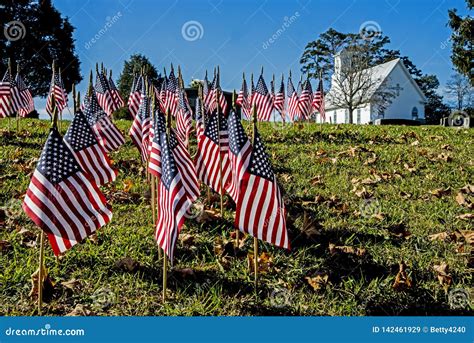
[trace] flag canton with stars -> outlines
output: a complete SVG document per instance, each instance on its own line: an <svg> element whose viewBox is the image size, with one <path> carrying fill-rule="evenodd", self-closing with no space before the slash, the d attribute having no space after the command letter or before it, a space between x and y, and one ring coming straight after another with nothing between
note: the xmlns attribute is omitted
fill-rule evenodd
<svg viewBox="0 0 474 343"><path fill-rule="evenodd" d="M255 137L253 149L249 166L251 174L265 178L271 181L274 179L274 174L269 159L262 141L260 135L256 129L255 133Z"/></svg>
<svg viewBox="0 0 474 343"><path fill-rule="evenodd" d="M177 141L176 135L173 129L170 132L169 138L169 142L171 150L174 150L178 145L178 139Z"/></svg>
<svg viewBox="0 0 474 343"><path fill-rule="evenodd" d="M97 81L95 86L95 90L100 93L106 93L106 92L108 89L108 84L106 79L102 74L98 74L97 77Z"/></svg>
<svg viewBox="0 0 474 343"><path fill-rule="evenodd" d="M295 89L292 81L290 77L288 80L287 90L289 95L293 94L295 91Z"/></svg>
<svg viewBox="0 0 474 343"><path fill-rule="evenodd" d="M160 139L161 141L161 159L162 157L161 165L161 169L162 173L161 177L161 181L166 188L170 191L171 185L173 180L177 174L177 169L173 154L172 154L167 137L166 133L161 133Z"/></svg>
<svg viewBox="0 0 474 343"><path fill-rule="evenodd" d="M166 132L166 128L165 117L161 111L156 109L155 114L153 130L154 128L154 136L153 138L154 142L158 143L159 145L160 141L160 134L164 132Z"/></svg>
<svg viewBox="0 0 474 343"><path fill-rule="evenodd" d="M54 184L60 183L64 179L81 171L81 169L78 163L69 149L65 144L57 129L51 129L50 133L40 157L37 167L37 170L47 179Z"/></svg>
<svg viewBox="0 0 474 343"><path fill-rule="evenodd" d="M74 118L72 123L67 132L64 138L71 146L74 151L80 151L90 146L97 144L97 141L85 117L82 113L78 113Z"/></svg>
<svg viewBox="0 0 474 343"><path fill-rule="evenodd" d="M218 116L217 112L214 112L209 119L209 121L206 126L204 134L216 144L220 143L219 142L218 125Z"/></svg>
<svg viewBox="0 0 474 343"><path fill-rule="evenodd" d="M235 155L238 155L240 151L241 151L248 140L248 138L242 125L236 113L232 111L229 116L228 122L229 132L229 143L231 152Z"/></svg>
<svg viewBox="0 0 474 343"><path fill-rule="evenodd" d="M167 84L167 90L170 92L175 92L177 89L178 83L174 73L174 72L173 68L170 72Z"/></svg>
<svg viewBox="0 0 474 343"><path fill-rule="evenodd" d="M96 123L99 116L103 111L98 102L96 95L93 92L90 96L85 98L84 102L85 108L83 112L89 124L89 125L93 126ZM103 114L105 115L105 111Z"/></svg>
<svg viewBox="0 0 474 343"><path fill-rule="evenodd" d="M199 97L196 99L195 106L195 116L196 120L201 121L202 121L202 109L201 100Z"/></svg>
<svg viewBox="0 0 474 343"><path fill-rule="evenodd" d="M255 92L265 95L269 94L268 93L268 89L266 85L262 75L261 75L258 80L257 85L255 89Z"/></svg>
<svg viewBox="0 0 474 343"><path fill-rule="evenodd" d="M149 99L148 97L144 97L140 108L139 114L138 114L142 122L150 115L149 110Z"/></svg>

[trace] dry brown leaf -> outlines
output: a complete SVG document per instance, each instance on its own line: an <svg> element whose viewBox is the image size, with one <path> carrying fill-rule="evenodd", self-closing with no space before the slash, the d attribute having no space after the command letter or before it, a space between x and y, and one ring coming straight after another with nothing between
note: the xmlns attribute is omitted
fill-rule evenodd
<svg viewBox="0 0 474 343"><path fill-rule="evenodd" d="M305 278L310 286L312 287L314 291L317 291L325 288L328 284L329 278L328 274L319 274L313 277L305 277Z"/></svg>
<svg viewBox="0 0 474 343"><path fill-rule="evenodd" d="M129 257L124 257L116 262L115 265L116 268L121 269L128 272L133 272L137 270L140 266L140 264L136 261Z"/></svg>
<svg viewBox="0 0 474 343"><path fill-rule="evenodd" d="M467 220L474 219L474 213L466 213L464 214L459 215L456 217L463 220Z"/></svg>
<svg viewBox="0 0 474 343"><path fill-rule="evenodd" d="M432 234L428 236L428 239L432 241L438 240L443 241L447 241L448 239L452 240L455 239L455 235L451 233L445 232L441 232L433 234Z"/></svg>
<svg viewBox="0 0 474 343"><path fill-rule="evenodd" d="M412 173L416 172L417 169L413 166L410 166L406 163L404 163L404 167L408 172Z"/></svg>
<svg viewBox="0 0 474 343"><path fill-rule="evenodd" d="M408 199L412 197L412 194L407 192L401 191L400 194L401 197L405 199Z"/></svg>
<svg viewBox="0 0 474 343"><path fill-rule="evenodd" d="M448 144L445 144L441 146L441 149L449 151L452 151L453 150L452 146Z"/></svg>
<svg viewBox="0 0 474 343"><path fill-rule="evenodd" d="M185 233L178 235L178 238L182 245L193 245L194 243L194 236L190 234Z"/></svg>
<svg viewBox="0 0 474 343"><path fill-rule="evenodd" d="M133 186L133 181L130 179L125 179L123 182L123 191L126 193L128 193L131 189Z"/></svg>
<svg viewBox="0 0 474 343"><path fill-rule="evenodd" d="M466 242L467 243L471 245L474 245L474 231L472 230L459 230L460 234L462 235Z"/></svg>
<svg viewBox="0 0 474 343"><path fill-rule="evenodd" d="M405 263L402 261L399 265L399 271L396 276L393 284L392 287L394 290L401 291L408 289L412 287L412 282L410 278L408 276L406 271L407 267Z"/></svg>
<svg viewBox="0 0 474 343"><path fill-rule="evenodd" d="M410 145L413 146L417 146L421 143L417 140L413 141Z"/></svg>
<svg viewBox="0 0 474 343"><path fill-rule="evenodd" d="M5 253L11 250L11 245L8 241L4 240L0 240L0 251L1 253Z"/></svg>
<svg viewBox="0 0 474 343"><path fill-rule="evenodd" d="M460 189L460 193L461 192L468 195L474 195L474 185L471 185L469 184L465 186Z"/></svg>
<svg viewBox="0 0 474 343"><path fill-rule="evenodd" d="M75 308L70 312L65 315L67 316L93 316L95 315L88 307L81 304L77 304Z"/></svg>
<svg viewBox="0 0 474 343"><path fill-rule="evenodd" d="M448 263L442 262L441 264L432 266L435 272L436 272L439 283L444 287L449 287L452 283L452 277L449 273L449 268L447 264Z"/></svg>
<svg viewBox="0 0 474 343"><path fill-rule="evenodd" d="M357 197L365 199L369 199L369 198L373 197L373 193L369 192L365 187L360 188L362 189L357 189L357 186L353 186L355 187L350 191L353 192Z"/></svg>
<svg viewBox="0 0 474 343"><path fill-rule="evenodd" d="M451 189L449 187L445 189L440 188L429 191L430 194L438 198L441 198L442 196L449 195L451 193Z"/></svg>
<svg viewBox="0 0 474 343"><path fill-rule="evenodd" d="M60 284L64 287L68 289L73 291L77 289L80 285L80 281L75 279L70 279L72 280L61 282Z"/></svg>
<svg viewBox="0 0 474 343"><path fill-rule="evenodd" d="M51 279L48 274L47 270L43 265L42 274L43 299L44 298L49 298L52 296L54 289L55 284ZM31 289L29 295L31 297L34 299L37 299L38 295L39 271L39 267L31 276Z"/></svg>
<svg viewBox="0 0 474 343"><path fill-rule="evenodd" d="M257 259L258 263L258 272L261 273L266 273L270 271L272 269L273 265L273 257L264 251ZM253 274L255 269L254 264L254 255L249 253L247 256L248 267L249 269L251 274Z"/></svg>
<svg viewBox="0 0 474 343"><path fill-rule="evenodd" d="M452 161L452 157L450 155L443 153L442 153L437 156L438 159L446 162L450 162Z"/></svg>
<svg viewBox="0 0 474 343"><path fill-rule="evenodd" d="M313 186L314 185L322 184L322 177L321 175L317 175L311 179L310 182Z"/></svg>
<svg viewBox="0 0 474 343"><path fill-rule="evenodd" d="M215 209L205 209L205 210L200 212L200 213L197 218L196 216L196 221L199 223L203 223L211 221L213 221L217 218L221 216L219 210Z"/></svg>
<svg viewBox="0 0 474 343"><path fill-rule="evenodd" d="M374 153L372 153L370 158L367 159L364 163L364 165L370 165L376 162L378 158L376 154Z"/></svg>
<svg viewBox="0 0 474 343"><path fill-rule="evenodd" d="M335 244L329 243L329 252L332 254L341 253L352 254L361 257L365 255L366 253L366 249L364 248L360 248L349 246L336 246Z"/></svg>

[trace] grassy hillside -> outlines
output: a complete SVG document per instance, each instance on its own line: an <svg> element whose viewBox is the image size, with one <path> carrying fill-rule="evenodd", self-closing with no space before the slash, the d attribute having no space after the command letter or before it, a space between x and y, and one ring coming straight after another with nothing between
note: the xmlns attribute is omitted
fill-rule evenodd
<svg viewBox="0 0 474 343"><path fill-rule="evenodd" d="M236 252L232 246L234 204L227 202L224 219L214 217L214 210L199 214L200 205L196 207L197 218L187 221L177 246L173 270L169 274L169 302L161 304L162 264L154 241L148 188L138 152L128 137L125 147L110 156L120 172L117 182L102 188L113 208L114 216L111 223L56 261L48 244L46 251L46 264L52 284L46 290L45 312L50 315L78 314L123 315L448 315L472 313L472 308L463 301L467 296L474 300L472 272L474 265L472 252L473 200L474 154L474 131L435 127L388 127L341 125L321 125L286 126L259 124L286 200L292 247L290 253L260 242L261 268L259 286L255 294L247 255L253 253L252 238L247 238ZM7 132L7 120L0 120L0 205L4 206L0 214L0 315L32 315L36 313L34 302L30 296L31 274L38 268L38 230L21 211L21 202L47 134L49 122L37 120L23 120L21 134ZM204 187L202 200L207 208L220 206L214 196L208 204ZM122 132L128 132L130 121L118 121Z"/></svg>

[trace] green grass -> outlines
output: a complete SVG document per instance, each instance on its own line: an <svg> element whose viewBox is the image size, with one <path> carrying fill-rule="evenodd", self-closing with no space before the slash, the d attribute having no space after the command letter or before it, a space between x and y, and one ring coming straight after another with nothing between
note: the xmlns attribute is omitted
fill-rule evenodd
<svg viewBox="0 0 474 343"><path fill-rule="evenodd" d="M46 265L55 288L47 291L44 312L49 315L63 315L70 312L79 304L99 315L455 315L472 314L472 304L462 309L449 303L449 291L463 289L472 295L472 247L463 240L431 241L428 236L442 231L471 230L474 221L457 217L474 211L454 200L459 190L474 179L473 153L474 131L435 127L410 127L333 125L273 126L269 124L258 124L287 202L289 232L292 239L292 248L290 252L260 242L260 252L266 252L271 258L270 270L260 273L256 294L246 258L253 251L252 239L247 239L241 251L223 256L215 253L215 246L219 240L229 241L233 228L234 205L228 203L225 218L201 223L188 219L181 233L192 235L192 240L178 241L173 270L169 272L169 301L161 303L162 264L154 241L148 188L137 150L128 139L120 151L110 155L119 172L118 180L102 188L113 208L114 216L110 224L98 231L96 239L88 239L56 260L49 246L45 249ZM49 122L37 120L21 120L21 134L7 132L7 120L0 120L0 203L4 208L0 221L0 315L32 315L36 313L35 303L29 295L32 274L38 266L38 228L22 213L20 205L47 134ZM400 290L392 288L401 260L406 264L411 286ZM441 285L432 267L447 262L451 285ZM330 244L366 249L363 255L329 251ZM305 278L318 275L329 276L319 289L314 291ZM127 256L137 263L130 271L122 267L120 261ZM117 121L121 131L128 132L130 121ZM448 189L439 198L429 192L437 189ZM363 186L371 198L366 200L359 196ZM65 287L62 282L77 280L71 288ZM375 183L368 181L376 175L382 179Z"/></svg>

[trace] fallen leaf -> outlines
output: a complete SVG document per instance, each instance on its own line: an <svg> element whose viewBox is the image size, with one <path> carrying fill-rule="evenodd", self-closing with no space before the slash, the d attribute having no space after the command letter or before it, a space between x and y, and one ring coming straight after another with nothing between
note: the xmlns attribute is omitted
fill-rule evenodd
<svg viewBox="0 0 474 343"><path fill-rule="evenodd" d="M310 182L313 186L314 185L322 184L322 179L321 175L317 175L311 179Z"/></svg>
<svg viewBox="0 0 474 343"><path fill-rule="evenodd" d="M432 266L435 272L436 272L439 283L444 287L447 288L452 284L452 277L449 273L449 268L447 264L448 263L442 262L441 264Z"/></svg>
<svg viewBox="0 0 474 343"><path fill-rule="evenodd" d="M5 253L11 250L11 245L8 241L4 240L0 240L0 252Z"/></svg>
<svg viewBox="0 0 474 343"><path fill-rule="evenodd" d="M395 236L399 238L403 238L407 239L407 238L411 237L411 233L407 228L406 226L403 222L390 226L388 229L391 235Z"/></svg>
<svg viewBox="0 0 474 343"><path fill-rule="evenodd" d="M329 252L332 254L341 253L352 254L361 257L365 255L366 253L366 249L364 248L360 248L349 246L336 246L335 244L329 243Z"/></svg>
<svg viewBox="0 0 474 343"><path fill-rule="evenodd" d="M50 278L48 274L47 270L43 265L42 274L42 279L43 299L47 299L51 297L53 293L55 285L53 281ZM39 267L31 276L31 289L29 295L31 297L36 300L38 296L39 272Z"/></svg>
<svg viewBox="0 0 474 343"><path fill-rule="evenodd" d="M474 213L467 213L459 215L458 214L457 218L464 220L474 219Z"/></svg>
<svg viewBox="0 0 474 343"><path fill-rule="evenodd" d="M126 193L128 193L131 189L133 186L133 181L130 179L125 179L123 182L123 191Z"/></svg>
<svg viewBox="0 0 474 343"><path fill-rule="evenodd" d="M324 288L328 285L328 282L329 278L327 274L319 274L313 277L305 277L305 278L310 286L312 287L315 292Z"/></svg>
<svg viewBox="0 0 474 343"><path fill-rule="evenodd" d="M450 162L452 161L452 157L450 155L443 153L442 153L437 156L438 159L446 162Z"/></svg>
<svg viewBox="0 0 474 343"><path fill-rule="evenodd" d="M413 141L410 145L413 146L417 146L421 143L417 140Z"/></svg>
<svg viewBox="0 0 474 343"><path fill-rule="evenodd" d="M468 195L474 195L474 185L471 185L469 184L465 186L460 189L460 192Z"/></svg>
<svg viewBox="0 0 474 343"><path fill-rule="evenodd" d="M402 291L412 287L412 282L410 278L408 276L406 271L407 267L405 263L402 260L399 265L399 271L396 276L394 282L392 286L393 289L398 291Z"/></svg>
<svg viewBox="0 0 474 343"><path fill-rule="evenodd" d="M453 240L456 238L454 234L446 232L440 232L438 233L432 234L428 236L428 239L432 241L438 240L442 241Z"/></svg>
<svg viewBox="0 0 474 343"><path fill-rule="evenodd" d="M449 187L445 189L440 188L429 191L430 194L438 198L441 198L442 196L449 195L451 193L451 189Z"/></svg>
<svg viewBox="0 0 474 343"><path fill-rule="evenodd" d="M196 277L196 275L193 269L191 268L184 268L180 269L173 269L173 274L175 274L182 279L195 279Z"/></svg>
<svg viewBox="0 0 474 343"><path fill-rule="evenodd" d="M378 158L376 154L374 153L372 153L372 156L365 161L364 164L365 165L370 165L376 162Z"/></svg>
<svg viewBox="0 0 474 343"><path fill-rule="evenodd" d="M258 268L258 272L261 273L266 273L270 271L272 269L273 265L273 257L264 251L257 259ZM247 260L249 269L251 274L253 274L255 270L254 263L255 263L254 258L254 254L247 254L248 258Z"/></svg>
<svg viewBox="0 0 474 343"><path fill-rule="evenodd" d="M94 316L95 314L87 307L81 304L77 304L75 308L70 312L65 315L67 316Z"/></svg>
<svg viewBox="0 0 474 343"><path fill-rule="evenodd" d="M459 230L460 234L462 235L466 242L467 243L471 245L474 245L474 231L472 230Z"/></svg>
<svg viewBox="0 0 474 343"><path fill-rule="evenodd" d="M60 284L66 288L73 291L77 289L80 285L80 281L75 279L70 279L72 280L61 282Z"/></svg>
<svg viewBox="0 0 474 343"><path fill-rule="evenodd" d="M205 209L205 210L200 212L200 213L196 218L196 222L201 223L210 222L208 221L213 221L217 218L221 216L219 210L215 209Z"/></svg>
<svg viewBox="0 0 474 343"><path fill-rule="evenodd" d="M445 144L441 146L441 149L451 151L453 150L452 146L448 144Z"/></svg>
<svg viewBox="0 0 474 343"><path fill-rule="evenodd" d="M415 171L418 169L414 168L416 167L410 166L406 163L404 163L404 168L411 173L417 172Z"/></svg>
<svg viewBox="0 0 474 343"><path fill-rule="evenodd" d="M140 266L140 264L136 261L129 257L124 257L116 262L115 265L116 268L121 269L128 272L133 272L137 270Z"/></svg>
<svg viewBox="0 0 474 343"><path fill-rule="evenodd" d="M179 235L178 238L182 245L193 245L194 243L194 236L190 234L184 233Z"/></svg>

